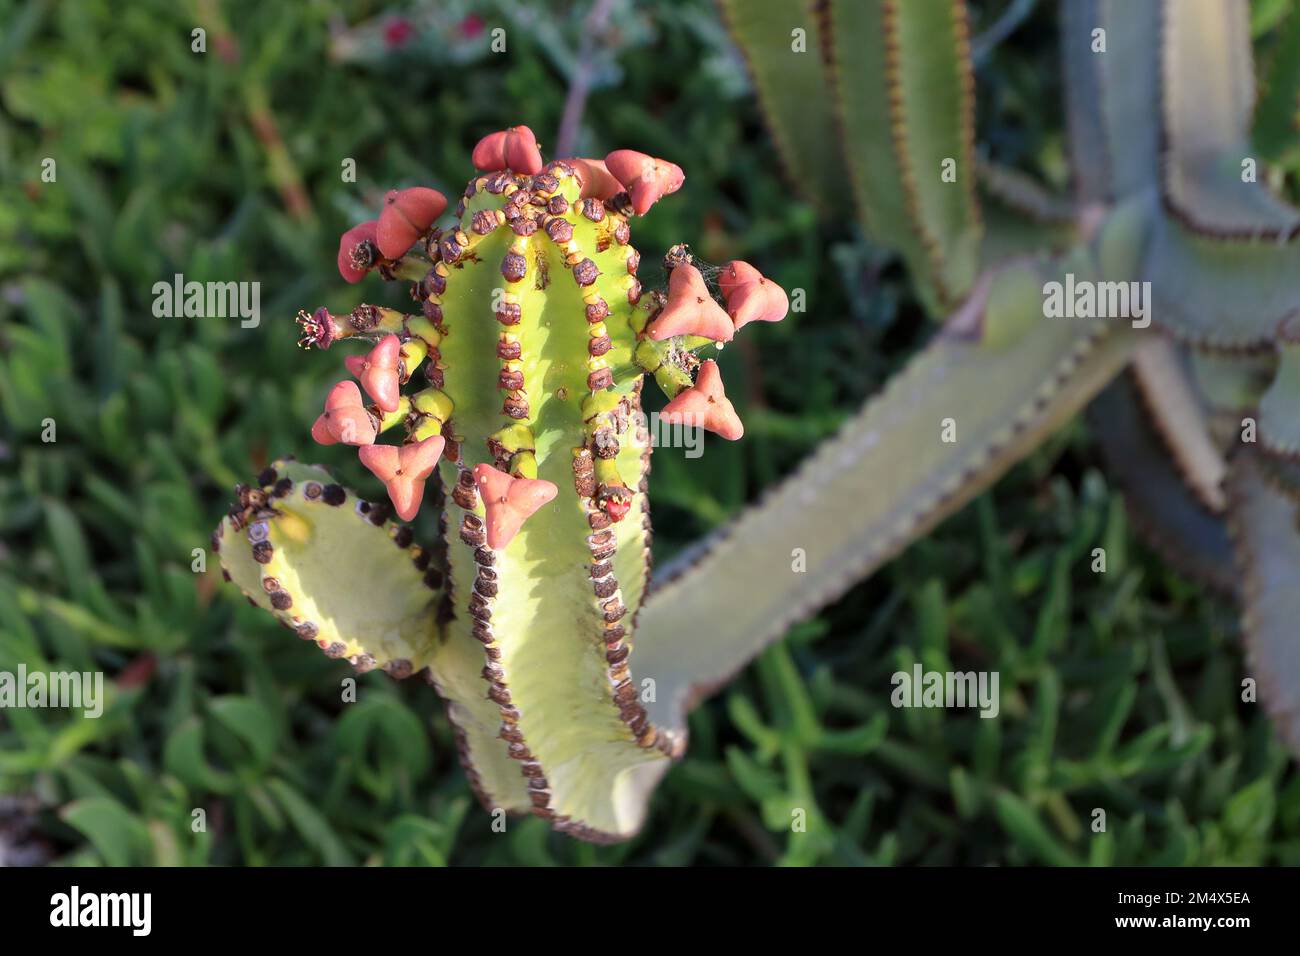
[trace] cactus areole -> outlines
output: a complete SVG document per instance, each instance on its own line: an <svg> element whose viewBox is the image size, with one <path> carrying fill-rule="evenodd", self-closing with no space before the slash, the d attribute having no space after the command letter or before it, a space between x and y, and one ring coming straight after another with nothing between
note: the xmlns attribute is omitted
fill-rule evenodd
<svg viewBox="0 0 1300 956"><path fill-rule="evenodd" d="M356 345L345 362L353 377L333 386L310 433L318 443L356 445L362 463L387 489L387 499L357 497L317 467L279 460L246 487L216 534L223 567L247 596L330 656L401 678L421 672L445 700L468 779L486 808L543 816L564 832L590 840L625 839L643 823L645 789L684 748L685 739L652 723L644 706L655 679L633 678L635 622L648 582L650 439L640 408L646 373L669 395L671 419L735 440L743 432L714 362L699 356L752 319L776 320L785 315L785 293L746 263L728 263L719 304L685 245L667 251L668 290L648 293L640 284L630 221L682 186L683 172L670 162L625 149L610 158L544 161L532 131L519 126L484 137L472 154L479 171L449 217L441 193L421 187L387 193L379 218L346 231L339 246L338 271L350 283L377 272L384 280L412 282L412 313L365 304L341 316L322 308L298 316L304 349ZM422 546L407 525L421 508L442 507L442 540ZM383 444L384 432L403 433L401 444Z"/></svg>

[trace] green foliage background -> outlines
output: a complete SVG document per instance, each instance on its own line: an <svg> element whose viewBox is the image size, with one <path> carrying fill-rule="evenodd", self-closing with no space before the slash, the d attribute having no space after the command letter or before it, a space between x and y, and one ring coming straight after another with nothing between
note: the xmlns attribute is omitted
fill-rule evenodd
<svg viewBox="0 0 1300 956"><path fill-rule="evenodd" d="M1300 863L1300 780L1258 705L1239 702L1244 668L1232 609L1166 569L1134 537L1082 423L1075 423L988 494L769 653L693 717L691 755L667 777L643 835L624 846L596 848L555 835L539 820L513 821L503 836L472 802L432 690L375 673L358 678L359 703L339 702L347 665L326 660L223 586L212 554L202 575L190 570L236 483L284 452L334 465L357 488L372 484L346 452L312 447L307 432L338 358L296 351L292 316L302 307L401 302L401 289L344 286L333 266L339 232L375 212L384 189L421 182L454 194L470 174L469 149L485 131L526 122L549 147L558 127L587 3L498 0L403 7L422 27L400 50L384 47L382 3L0 1L0 669L105 670L113 687L101 720L58 711L0 711L0 860L86 864L747 864ZM707 0L617 1L582 129L580 156L626 146L670 158L687 169L687 186L636 226L646 282L667 245L684 240L711 263L742 256L807 297L807 311L738 341L721 360L749 431L741 444L710 443L700 460L661 450L652 489L659 560L732 515L833 430L930 333L893 260L855 235L847 186L841 215L821 223L781 177L738 58ZM996 157L1065 185L1053 11L1041 8L979 69L980 136ZM891 709L889 675L919 660L927 667L1000 671L1003 715ZM154 318L152 286L178 273L191 281L260 281L262 325L243 330L236 319ZM331 58L331 28L365 23L354 59ZM507 54L487 52L494 26L506 27ZM977 33L1005 4L974 8ZM791 808L807 810L808 832L791 833ZM208 53L191 52L193 27L207 29ZM1090 571L1092 548L1107 549L1107 573ZM343 159L356 159L357 183L340 180ZM1091 832L1093 808L1106 809L1106 833ZM45 157L57 161L57 181L40 181ZM57 441L41 442L42 420L55 419ZM194 809L205 810L207 832L192 832Z"/></svg>

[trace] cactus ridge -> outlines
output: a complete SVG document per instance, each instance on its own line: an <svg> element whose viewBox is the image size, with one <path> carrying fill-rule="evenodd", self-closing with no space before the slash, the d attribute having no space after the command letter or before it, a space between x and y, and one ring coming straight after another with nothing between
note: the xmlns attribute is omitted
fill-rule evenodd
<svg viewBox="0 0 1300 956"><path fill-rule="evenodd" d="M443 387L452 405L451 450L441 469L453 504L459 510L458 539L449 543L452 579L472 582L449 627L454 632L466 628L483 649L486 695L500 711L498 733L524 780L531 812L550 818L559 829L593 837L596 831L557 809L555 787L546 770L547 735L565 698L534 693L526 674L548 634L531 641L518 613L533 585L526 567L533 541L553 528L574 566L586 566L587 597L555 622L558 637L567 630L603 655L609 717L602 734L617 732L616 719L638 746L667 745L645 718L628 672L627 589L634 609L644 588L646 527L620 521L641 489L642 455L628 426L631 414L639 410L639 372L631 361L635 336L629 320L641 297L637 254L621 203L583 200L572 169L554 162L533 177L498 170L473 180L458 207L459 224L429 243L433 266L422 286L424 314L436 320L447 368ZM559 490L558 508L533 518L500 553L486 546L484 520L487 510L470 468L485 452L490 466L517 479L549 481ZM501 404L489 404L483 380L494 382ZM482 320L485 310L495 317L496 332ZM473 436L481 436L479 448L468 447ZM615 376L615 365L632 372Z"/></svg>

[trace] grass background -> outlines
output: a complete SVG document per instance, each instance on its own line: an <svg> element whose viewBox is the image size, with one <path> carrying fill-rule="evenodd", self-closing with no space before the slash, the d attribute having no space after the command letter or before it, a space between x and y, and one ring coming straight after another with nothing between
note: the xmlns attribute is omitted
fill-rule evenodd
<svg viewBox="0 0 1300 956"><path fill-rule="evenodd" d="M400 301L401 290L345 287L333 266L339 232L374 213L384 189L420 182L453 194L470 174L469 149L484 132L522 122L554 142L588 4L499 0L431 4L0 0L0 669L105 670L112 688L104 717L90 721L64 711L0 711L0 860L12 863L755 864L1300 863L1300 780L1258 705L1239 701L1243 669L1234 610L1166 569L1133 536L1082 422L1069 426L987 494L771 651L692 717L692 751L662 785L643 835L619 847L591 848L525 819L498 835L470 796L432 690L375 673L359 677L359 704L340 704L339 681L353 672L304 646L222 584L216 563L192 570L236 483L284 452L336 465L354 487L370 484L346 453L313 447L306 433L337 362L294 348L297 309ZM660 560L739 510L824 438L930 333L893 259L855 233L849 192L835 221L819 222L782 179L738 58L707 0L618 1L596 51L595 88L581 128L580 156L626 146L674 159L688 171L687 186L635 228L648 285L660 251L681 240L711 263L744 256L786 286L807 289L808 311L738 341L721 360L747 426L746 440L691 461L660 452L652 492ZM997 157L1065 185L1054 11L1044 3L979 71L980 137ZM919 659L926 667L1000 671L1002 717L889 708L889 675ZM188 281L260 281L262 325L243 330L236 319L154 318L152 286L180 271ZM977 33L1006 5L974 4ZM790 833L791 806L809 811L808 832ZM490 29L506 28L507 53L489 53ZM1107 573L1090 572L1094 546L1107 548ZM207 53L191 52L193 28L206 28ZM41 181L43 159L56 160L57 181ZM1106 832L1091 831L1094 808L1106 810ZM345 158L356 160L356 183L339 176ZM54 419L57 441L41 442L43 420ZM386 17L410 16L409 37Z"/></svg>

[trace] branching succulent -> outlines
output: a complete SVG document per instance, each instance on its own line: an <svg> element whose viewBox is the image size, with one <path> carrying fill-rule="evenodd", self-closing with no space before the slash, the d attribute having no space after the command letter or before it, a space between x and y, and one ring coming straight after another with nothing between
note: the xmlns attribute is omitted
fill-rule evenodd
<svg viewBox="0 0 1300 956"><path fill-rule="evenodd" d="M389 193L379 219L344 234L338 268L350 282L370 273L414 283L417 314L363 305L347 315L300 314L304 346L326 348L353 338L370 346L347 363L361 384L339 382L312 431L318 442L352 444L390 493L388 504L357 497L316 467L279 461L246 488L220 529L222 561L236 585L330 655L401 677L423 672L446 701L469 779L487 807L543 815L564 831L588 839L623 839L641 827L653 787L686 744L685 713L794 623L842 593L982 490L1094 396L1093 421L1145 527L1180 566L1242 599L1254 679L1289 743L1300 746L1300 644L1296 643L1300 431L1295 413L1300 374L1300 214L1256 181L1251 119L1277 151L1292 148L1297 108L1294 69L1279 69L1256 110L1247 5L1236 0L1066 0L1060 18L1074 196L1060 197L977 154L967 12L959 0L721 0L790 174L814 202L829 209L850 182L864 233L900 255L927 310L949 317L917 357L793 475L750 510L648 583L648 443L639 406L646 372L669 394L666 420L697 423L730 440L742 433L707 352L750 321L780 319L786 294L744 262L702 269L683 245L666 253L667 290L642 292L628 222L684 182L677 166L629 151L544 164L532 133L522 126L485 137L473 154L478 174L446 226L441 195L421 188ZM427 496L442 510L443 539L424 548L406 525ZM1124 282L1151 283L1143 308L1096 309L1099 288L1112 302ZM1051 315L1050 296L1079 287L1095 297L1078 319ZM407 434L400 447L375 441L397 427ZM1281 50L1293 49L1300 26L1288 22Z"/></svg>
<svg viewBox="0 0 1300 956"><path fill-rule="evenodd" d="M541 814L569 833L596 839L628 833L636 818L592 782L681 753L682 736L649 720L628 666L635 620L648 583L650 526L646 493L651 446L640 394L647 372L671 399L659 418L668 425L704 428L732 441L744 433L713 360L700 355L751 322L780 320L787 311L786 293L746 262L729 262L715 273L720 305L686 246L674 246L665 257L667 290L643 292L629 222L684 184L682 169L630 150L544 164L533 133L523 126L487 135L472 152L477 173L445 226L436 226L448 203L440 193L421 187L389 192L379 218L347 230L340 242L338 270L351 283L372 273L409 282L420 311L410 314L365 304L340 317L323 308L299 315L302 347L326 349L363 341L370 350L344 360L354 378L333 385L311 433L317 443L357 445L361 462L387 487L388 502L363 501L320 469L280 461L244 488L218 535L225 568L244 592L331 656L400 678L423 672L446 700L471 780L487 806ZM441 489L443 539L428 549L415 543L410 527L430 482ZM402 444L377 443L391 430L405 431Z"/></svg>
<svg viewBox="0 0 1300 956"><path fill-rule="evenodd" d="M868 237L900 253L926 306L953 315L913 364L846 429L844 438L876 421L882 428L852 464L867 485L888 481L870 524L820 568L864 573L991 482L1056 419L1088 401L1122 368L1128 373L1100 392L1088 415L1142 530L1176 566L1242 601L1251 677L1289 745L1300 752L1300 649L1292 626L1300 552L1295 318L1300 307L1300 212L1270 191L1265 164L1295 150L1300 117L1296 68L1300 18L1292 14L1277 32L1262 94L1256 102L1249 6L1240 0L1064 0L1059 11L1073 196L1055 196L1022 173L989 163L973 143L972 82L965 3L944 0L855 0L786 4L762 0L720 0L755 76L758 92L789 173L815 203L828 207L837 181L853 182L861 226ZM1150 283L1141 318L1130 309L1094 319L1048 317L1048 283L1069 278L1077 287L1114 293L1117 283ZM959 433L953 446L927 441L949 417ZM812 56L790 52L800 29Z"/></svg>

